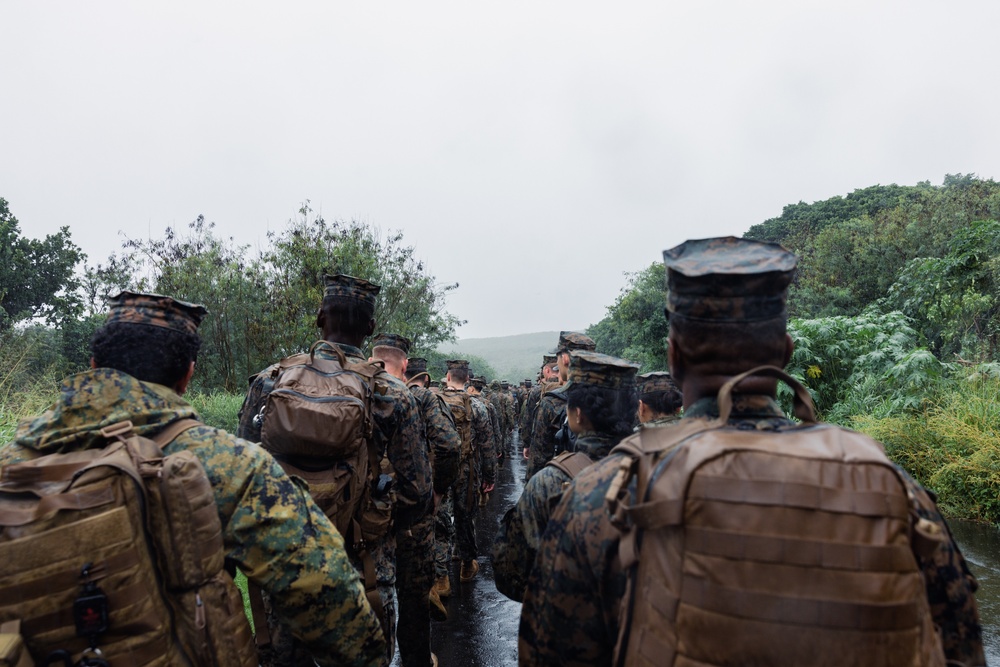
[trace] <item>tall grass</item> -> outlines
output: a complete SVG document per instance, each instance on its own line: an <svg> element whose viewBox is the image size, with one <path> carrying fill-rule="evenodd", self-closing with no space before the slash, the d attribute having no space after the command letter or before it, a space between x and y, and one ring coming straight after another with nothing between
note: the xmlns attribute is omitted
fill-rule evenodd
<svg viewBox="0 0 1000 667"><path fill-rule="evenodd" d="M192 392L183 396L195 409L200 419L211 426L235 433L238 423L238 413L245 395L220 392L208 393Z"/></svg>
<svg viewBox="0 0 1000 667"><path fill-rule="evenodd" d="M57 371L53 368L38 369L36 365L37 343L25 337L16 336L9 334L0 334L0 447L13 440L17 425L20 420L39 413L52 403L57 395L59 379Z"/></svg>
<svg viewBox="0 0 1000 667"><path fill-rule="evenodd" d="M937 493L942 511L952 517L1000 523L1000 401L1000 379L974 371L946 385L940 395L928 400L922 410L879 417L856 414L852 419L852 426L885 443L887 454L923 484Z"/></svg>

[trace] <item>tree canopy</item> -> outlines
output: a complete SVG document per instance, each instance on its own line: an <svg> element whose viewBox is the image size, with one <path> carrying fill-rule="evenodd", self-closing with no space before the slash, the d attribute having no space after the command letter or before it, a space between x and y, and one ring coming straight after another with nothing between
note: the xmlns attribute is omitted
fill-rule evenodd
<svg viewBox="0 0 1000 667"><path fill-rule="evenodd" d="M13 216L5 199L0 198L0 332L8 329L15 323L29 319L43 317L53 323L60 320L76 306L76 290L78 283L75 273L76 266L86 255L71 241L69 227L62 227L58 233L46 236L43 240L29 239L21 236L18 220Z"/></svg>
<svg viewBox="0 0 1000 667"><path fill-rule="evenodd" d="M802 348L794 357L803 365L806 352L815 356L806 366L823 370L807 382L820 392L820 403L827 411L845 400L845 387L868 377L885 383L888 370L874 362L880 358L909 368L895 371L912 379L914 367L934 375L928 355L942 362L978 363L996 361L1000 335L1000 183L960 174L947 176L939 187L926 182L914 186L878 185L810 204L800 203L786 206L781 216L750 227L744 237L781 243L799 256L799 267L787 301L793 332L798 332ZM669 328L663 313L665 273L661 262L629 275L627 284L602 320L588 330L601 351L641 363L644 371L666 368L665 343ZM873 344L871 355L855 363L853 355ZM838 355L849 355L851 362L842 361Z"/></svg>
<svg viewBox="0 0 1000 667"><path fill-rule="evenodd" d="M665 301L665 268L661 262L657 262L640 271L628 274L628 282L613 305L608 307L606 316L587 330L587 334L593 338L600 352L627 359L641 365L641 372L667 369L666 343L669 327L664 311Z"/></svg>
<svg viewBox="0 0 1000 667"><path fill-rule="evenodd" d="M458 285L439 285L398 231L386 234L361 222L329 222L313 212L305 202L299 212L281 231L269 233L267 246L257 250L217 235L214 224L200 216L184 230L166 229L162 238L126 239L122 252L111 257L106 264L88 269L83 281L86 300L96 303L124 288L158 292L206 305L210 313L199 330L203 340L195 386L242 392L249 376L277 359L307 348L319 335L315 319L323 297L323 274L341 273L362 277L382 286L376 306L377 330L399 333L414 340L414 356L434 349L438 343L452 338L460 320L445 310L444 299Z"/></svg>

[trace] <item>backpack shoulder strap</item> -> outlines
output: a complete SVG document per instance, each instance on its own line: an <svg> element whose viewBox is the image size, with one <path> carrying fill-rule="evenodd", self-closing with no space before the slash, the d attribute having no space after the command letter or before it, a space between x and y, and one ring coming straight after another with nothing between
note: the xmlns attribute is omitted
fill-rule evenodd
<svg viewBox="0 0 1000 667"><path fill-rule="evenodd" d="M161 449L175 440L178 436L194 427L202 425L202 422L189 418L184 418L170 423L169 425L150 438Z"/></svg>
<svg viewBox="0 0 1000 667"><path fill-rule="evenodd" d="M424 379L430 379L430 375L426 372L422 372L412 377L412 378L406 383L408 387L418 386L423 386L422 383Z"/></svg>
<svg viewBox="0 0 1000 667"><path fill-rule="evenodd" d="M590 466L594 462L584 452L563 452L549 461L546 465L554 467L560 470L564 473L569 476L570 480L574 479L581 471Z"/></svg>

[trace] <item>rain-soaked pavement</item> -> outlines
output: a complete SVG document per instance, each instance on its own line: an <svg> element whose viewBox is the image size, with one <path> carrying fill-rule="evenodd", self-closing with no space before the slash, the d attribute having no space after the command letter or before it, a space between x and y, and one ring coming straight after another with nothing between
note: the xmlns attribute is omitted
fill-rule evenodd
<svg viewBox="0 0 1000 667"><path fill-rule="evenodd" d="M445 600L449 617L446 622L432 623L432 650L438 656L440 667L496 667L517 665L517 634L521 605L500 594L495 587L492 568L489 556L500 520L509 507L513 506L521 494L526 462L519 456L502 459L498 466L496 488L486 507L480 509L476 524L480 571L473 581L464 584L459 578L459 561L453 561L451 574L453 594ZM519 453L520 445L515 432L514 445ZM398 665L398 656L393 665Z"/></svg>

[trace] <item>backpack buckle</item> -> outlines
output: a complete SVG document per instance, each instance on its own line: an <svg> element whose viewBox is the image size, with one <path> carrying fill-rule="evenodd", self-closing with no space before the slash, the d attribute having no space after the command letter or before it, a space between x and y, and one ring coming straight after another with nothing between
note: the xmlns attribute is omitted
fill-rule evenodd
<svg viewBox="0 0 1000 667"><path fill-rule="evenodd" d="M132 432L134 428L133 423L129 420L116 423L101 429L100 431L101 435L108 439L116 439L124 441Z"/></svg>
<svg viewBox="0 0 1000 667"><path fill-rule="evenodd" d="M622 490L631 476L636 460L629 456L625 456L621 460L617 471L605 495L605 502L612 524L619 529L627 528L627 515Z"/></svg>

